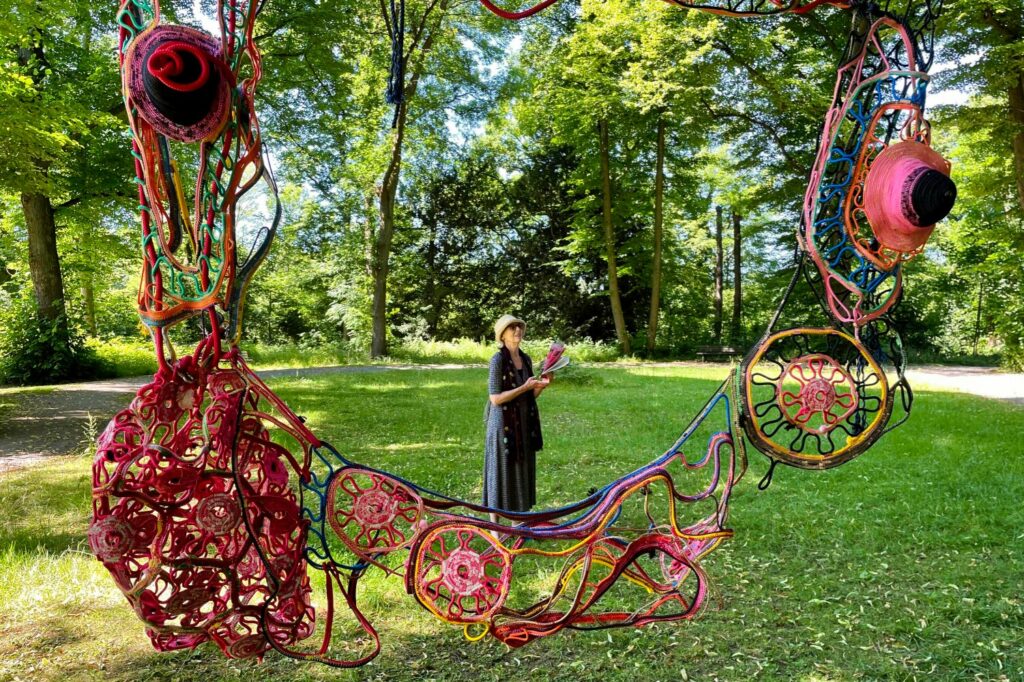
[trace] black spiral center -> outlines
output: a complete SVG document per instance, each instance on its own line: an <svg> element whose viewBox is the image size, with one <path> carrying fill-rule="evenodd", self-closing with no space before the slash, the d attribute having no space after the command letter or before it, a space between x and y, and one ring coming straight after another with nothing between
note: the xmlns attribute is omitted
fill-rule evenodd
<svg viewBox="0 0 1024 682"><path fill-rule="evenodd" d="M910 202L914 215L907 216L911 223L919 227L925 227L933 225L947 216L953 208L957 195L957 189L955 183L946 175L939 171L929 168L914 179L910 196Z"/></svg>

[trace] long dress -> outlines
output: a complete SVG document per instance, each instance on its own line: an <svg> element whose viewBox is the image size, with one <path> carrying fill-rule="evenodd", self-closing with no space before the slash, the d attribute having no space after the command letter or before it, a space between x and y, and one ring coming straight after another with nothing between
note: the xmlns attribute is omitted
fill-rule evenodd
<svg viewBox="0 0 1024 682"><path fill-rule="evenodd" d="M536 502L536 454L530 445L531 440L525 432L517 439L509 439L505 431L502 406L493 406L488 400L485 411L486 433L483 480L483 505L508 511L529 511ZM502 393L502 357L499 351L490 359L488 394ZM513 401L513 408L519 411L519 424L524 432L528 427L529 421L527 412L530 406L524 394ZM522 352L523 367L514 372L515 386L520 386L532 375L532 361ZM509 442L523 444L519 453L510 452Z"/></svg>

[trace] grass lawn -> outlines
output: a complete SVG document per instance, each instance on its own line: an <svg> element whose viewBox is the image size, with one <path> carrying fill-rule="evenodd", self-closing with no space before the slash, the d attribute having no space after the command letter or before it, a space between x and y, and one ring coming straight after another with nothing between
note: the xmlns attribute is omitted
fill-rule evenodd
<svg viewBox="0 0 1024 682"><path fill-rule="evenodd" d="M779 466L772 487L761 493L756 487L767 461L751 449L750 470L733 495L730 521L737 534L704 561L714 589L703 616L692 622L592 633L565 632L514 651L490 638L474 644L463 641L461 630L437 621L405 594L400 579L371 574L364 580L360 600L382 637L382 655L357 671L338 671L269 654L263 664L226 660L211 643L191 652L161 655L152 650L140 624L100 563L89 554L84 534L90 517L90 459L81 455L0 476L0 679L203 679L463 679L680 680L1021 679L1024 674L1024 408L953 393L920 392L911 421L882 440L873 450L837 470L813 474ZM387 469L435 489L470 498L479 497L486 373L484 369L343 374L273 381L273 386L316 432L351 458ZM616 367L579 370L559 381L541 398L546 447L539 457L538 496L544 506L565 502L653 458L669 445L719 383L721 367Z"/></svg>

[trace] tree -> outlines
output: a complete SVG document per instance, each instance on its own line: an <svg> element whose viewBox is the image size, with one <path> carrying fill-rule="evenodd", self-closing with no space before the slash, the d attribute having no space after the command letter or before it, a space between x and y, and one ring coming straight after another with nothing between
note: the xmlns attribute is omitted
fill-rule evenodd
<svg viewBox="0 0 1024 682"><path fill-rule="evenodd" d="M17 195L27 244L27 257L36 310L54 343L75 352L68 344L67 273L62 272L58 227L72 228L80 238L111 227L111 222L97 223L80 219L100 208L111 215L127 203L131 188L123 158L110 153L127 137L118 116L123 109L113 51L113 6L96 9L79 0L57 5L27 2L18 2L0 20L0 32L6 45L0 53L0 191ZM86 298L94 297L90 286Z"/></svg>
<svg viewBox="0 0 1024 682"><path fill-rule="evenodd" d="M716 216L715 221L715 255L714 278L714 335L715 343L720 345L722 341L723 307L724 272L723 227L723 208L720 204L715 207Z"/></svg>
<svg viewBox="0 0 1024 682"><path fill-rule="evenodd" d="M653 3L616 0L609 2L583 2L580 19L559 30L541 29L528 34L520 61L539 66L528 82L536 84L515 110L518 127L532 136L536 131L572 148L580 162L571 184L576 196L574 229L566 246L566 267L584 272L595 252L602 258L606 276L599 293L606 298L616 340L623 349L631 347L632 335L646 333L649 352L658 344L658 322L666 288L666 257L678 232L679 208L694 185L693 167L706 133L693 123L700 119L698 95L714 88L699 68L710 53L706 38L720 30L715 18Z"/></svg>
<svg viewBox="0 0 1024 682"><path fill-rule="evenodd" d="M610 175L608 120L603 118L598 120L599 144L599 153L601 168L602 221L605 251L608 270L608 286L611 308L617 339L624 353L628 355L630 351L630 342L629 333L626 328L619 288L617 265L617 249L612 216L612 191Z"/></svg>
<svg viewBox="0 0 1024 682"><path fill-rule="evenodd" d="M649 315L647 338L647 351L650 356L655 350L662 281L662 253L664 213L663 205L664 196L665 124L664 118L659 117L657 125L657 132L655 172L655 186L653 236L654 241L652 263L650 316Z"/></svg>
<svg viewBox="0 0 1024 682"><path fill-rule="evenodd" d="M418 165L433 166L437 157L445 158L448 114L476 116L490 102L489 83L477 73L477 58L490 58L499 48L487 37L497 24L483 17L470 0L427 0L406 2L405 42L401 57L406 75L402 103L394 110L383 99L390 58L386 37L393 28L384 4L370 5L343 0L332 0L312 8L300 3L269 5L262 37L266 42L268 62L276 56L278 71L265 80L273 106L269 120L293 142L285 153L295 181L310 182L319 198L337 218L324 226L341 232L358 223L362 237L367 282L366 305L371 309L371 356L386 354L388 325L388 284L396 230L402 218L399 197L404 170ZM472 105L453 104L464 96Z"/></svg>
<svg viewBox="0 0 1024 682"><path fill-rule="evenodd" d="M989 142L1012 157L1018 211L1024 212L1024 4L1019 0L986 0L981 2L957 3L948 8L939 25L949 37L942 43L944 58L955 58L957 66L943 79L952 86L977 92L978 96L954 108L957 121L988 130Z"/></svg>
<svg viewBox="0 0 1024 682"><path fill-rule="evenodd" d="M741 216L733 209L732 214L733 236L733 301L731 335L731 342L736 346L741 340L742 318L742 245Z"/></svg>

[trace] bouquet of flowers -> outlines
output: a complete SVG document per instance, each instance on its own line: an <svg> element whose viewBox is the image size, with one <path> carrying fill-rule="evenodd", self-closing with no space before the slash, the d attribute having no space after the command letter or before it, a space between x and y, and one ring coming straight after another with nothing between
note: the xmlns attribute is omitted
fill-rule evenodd
<svg viewBox="0 0 1024 682"><path fill-rule="evenodd" d="M549 352L541 366L540 372L538 373L538 377L555 372L569 365L571 360L564 355L565 345L559 342L556 342L551 345Z"/></svg>

